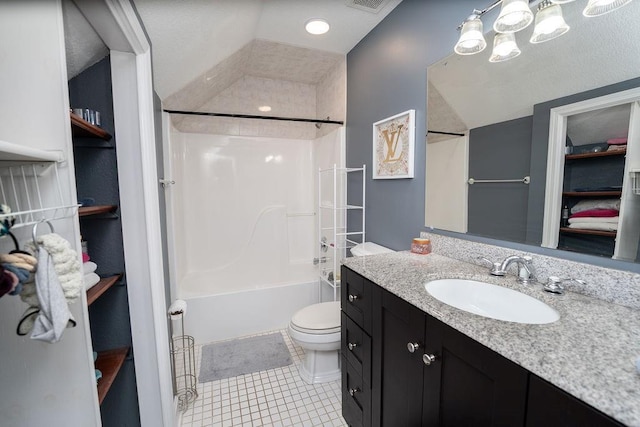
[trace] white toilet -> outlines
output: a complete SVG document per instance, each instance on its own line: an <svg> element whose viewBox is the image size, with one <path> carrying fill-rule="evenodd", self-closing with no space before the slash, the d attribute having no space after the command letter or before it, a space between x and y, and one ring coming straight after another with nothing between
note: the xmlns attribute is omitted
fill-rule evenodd
<svg viewBox="0 0 640 427"><path fill-rule="evenodd" d="M340 379L340 362L341 326L340 301L334 301L310 305L296 312L289 323L288 332L293 341L305 350L305 360L300 364L299 371L302 379L309 384L321 383ZM355 256L370 255L393 252L392 250L371 242L366 242L351 248L351 253Z"/></svg>

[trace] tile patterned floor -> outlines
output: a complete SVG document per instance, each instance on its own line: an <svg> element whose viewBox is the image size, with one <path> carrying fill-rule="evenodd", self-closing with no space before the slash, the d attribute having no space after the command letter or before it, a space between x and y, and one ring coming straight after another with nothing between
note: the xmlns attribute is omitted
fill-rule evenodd
<svg viewBox="0 0 640 427"><path fill-rule="evenodd" d="M299 377L297 365L304 356L304 350L293 343L284 329L282 334L292 356L293 364L288 366L206 383L197 383L198 397L183 414L181 427L228 426L241 426L245 427L266 426L338 426L342 427L347 425L341 415L341 398L340 381L314 385L307 384ZM196 367L199 372L202 345L196 345Z"/></svg>

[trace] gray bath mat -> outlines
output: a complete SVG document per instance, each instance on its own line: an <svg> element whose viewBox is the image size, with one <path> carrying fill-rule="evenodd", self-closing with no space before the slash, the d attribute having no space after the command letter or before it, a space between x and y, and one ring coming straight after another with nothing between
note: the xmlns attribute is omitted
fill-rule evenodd
<svg viewBox="0 0 640 427"><path fill-rule="evenodd" d="M280 333L258 336L210 344L203 347L199 379L200 383L208 382L290 365L293 362L285 341Z"/></svg>

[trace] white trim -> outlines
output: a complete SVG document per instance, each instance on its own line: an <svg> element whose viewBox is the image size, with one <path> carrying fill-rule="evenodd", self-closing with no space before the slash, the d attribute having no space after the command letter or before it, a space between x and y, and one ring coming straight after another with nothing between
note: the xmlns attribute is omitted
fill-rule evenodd
<svg viewBox="0 0 640 427"><path fill-rule="evenodd" d="M627 90L550 109L549 145L548 150L546 184L542 247L557 248L562 198L562 186L564 171L564 149L566 138L567 117L598 109L603 109L637 101L640 97L640 87Z"/></svg>
<svg viewBox="0 0 640 427"><path fill-rule="evenodd" d="M178 298L177 286L177 279L178 271L176 254L177 254L174 224L175 213L173 207L175 203L173 190L176 186L170 185L164 188L165 194L165 199L167 240L168 260L166 260L169 264L170 289L171 291L170 300L173 301ZM164 179L174 180L173 149L173 141L171 137L171 119L168 113L162 112L164 166Z"/></svg>
<svg viewBox="0 0 640 427"><path fill-rule="evenodd" d="M105 0L106 4L117 23L122 34L130 45L130 50L137 55L143 54L150 51L150 47L143 29L138 20L137 14L128 0Z"/></svg>
<svg viewBox="0 0 640 427"><path fill-rule="evenodd" d="M111 51L115 125L119 145L117 150L121 200L122 222L132 335L135 355L135 364L141 424L145 426L175 426L176 422L173 399L164 293L163 265L160 236L159 204L158 200L152 79L150 47L133 7L128 0L84 0L78 6Z"/></svg>
<svg viewBox="0 0 640 427"><path fill-rule="evenodd" d="M155 352L158 359L158 371L164 420L175 420L175 414L168 412L172 405L173 384L171 376L171 369L169 347L169 333L167 327L167 310L165 294L163 260L161 235L162 229L159 212L160 207L158 194L159 188L155 147L156 141L155 134L151 55L149 50L145 53L137 55L138 89L140 132L140 142L142 154L142 174L145 204L145 222L147 229L147 244L149 259L149 268L148 272L153 314L153 323L155 335Z"/></svg>

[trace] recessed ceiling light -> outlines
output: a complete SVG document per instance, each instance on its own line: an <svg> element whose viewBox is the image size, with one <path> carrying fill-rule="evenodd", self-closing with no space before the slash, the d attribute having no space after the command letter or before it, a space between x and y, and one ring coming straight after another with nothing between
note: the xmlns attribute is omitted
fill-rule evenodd
<svg viewBox="0 0 640 427"><path fill-rule="evenodd" d="M271 111L272 108L268 105L258 106L258 110L262 112L267 112Z"/></svg>
<svg viewBox="0 0 640 427"><path fill-rule="evenodd" d="M329 31L330 27L327 21L317 18L312 18L306 22L305 27L306 31L311 34L316 35L324 34Z"/></svg>

